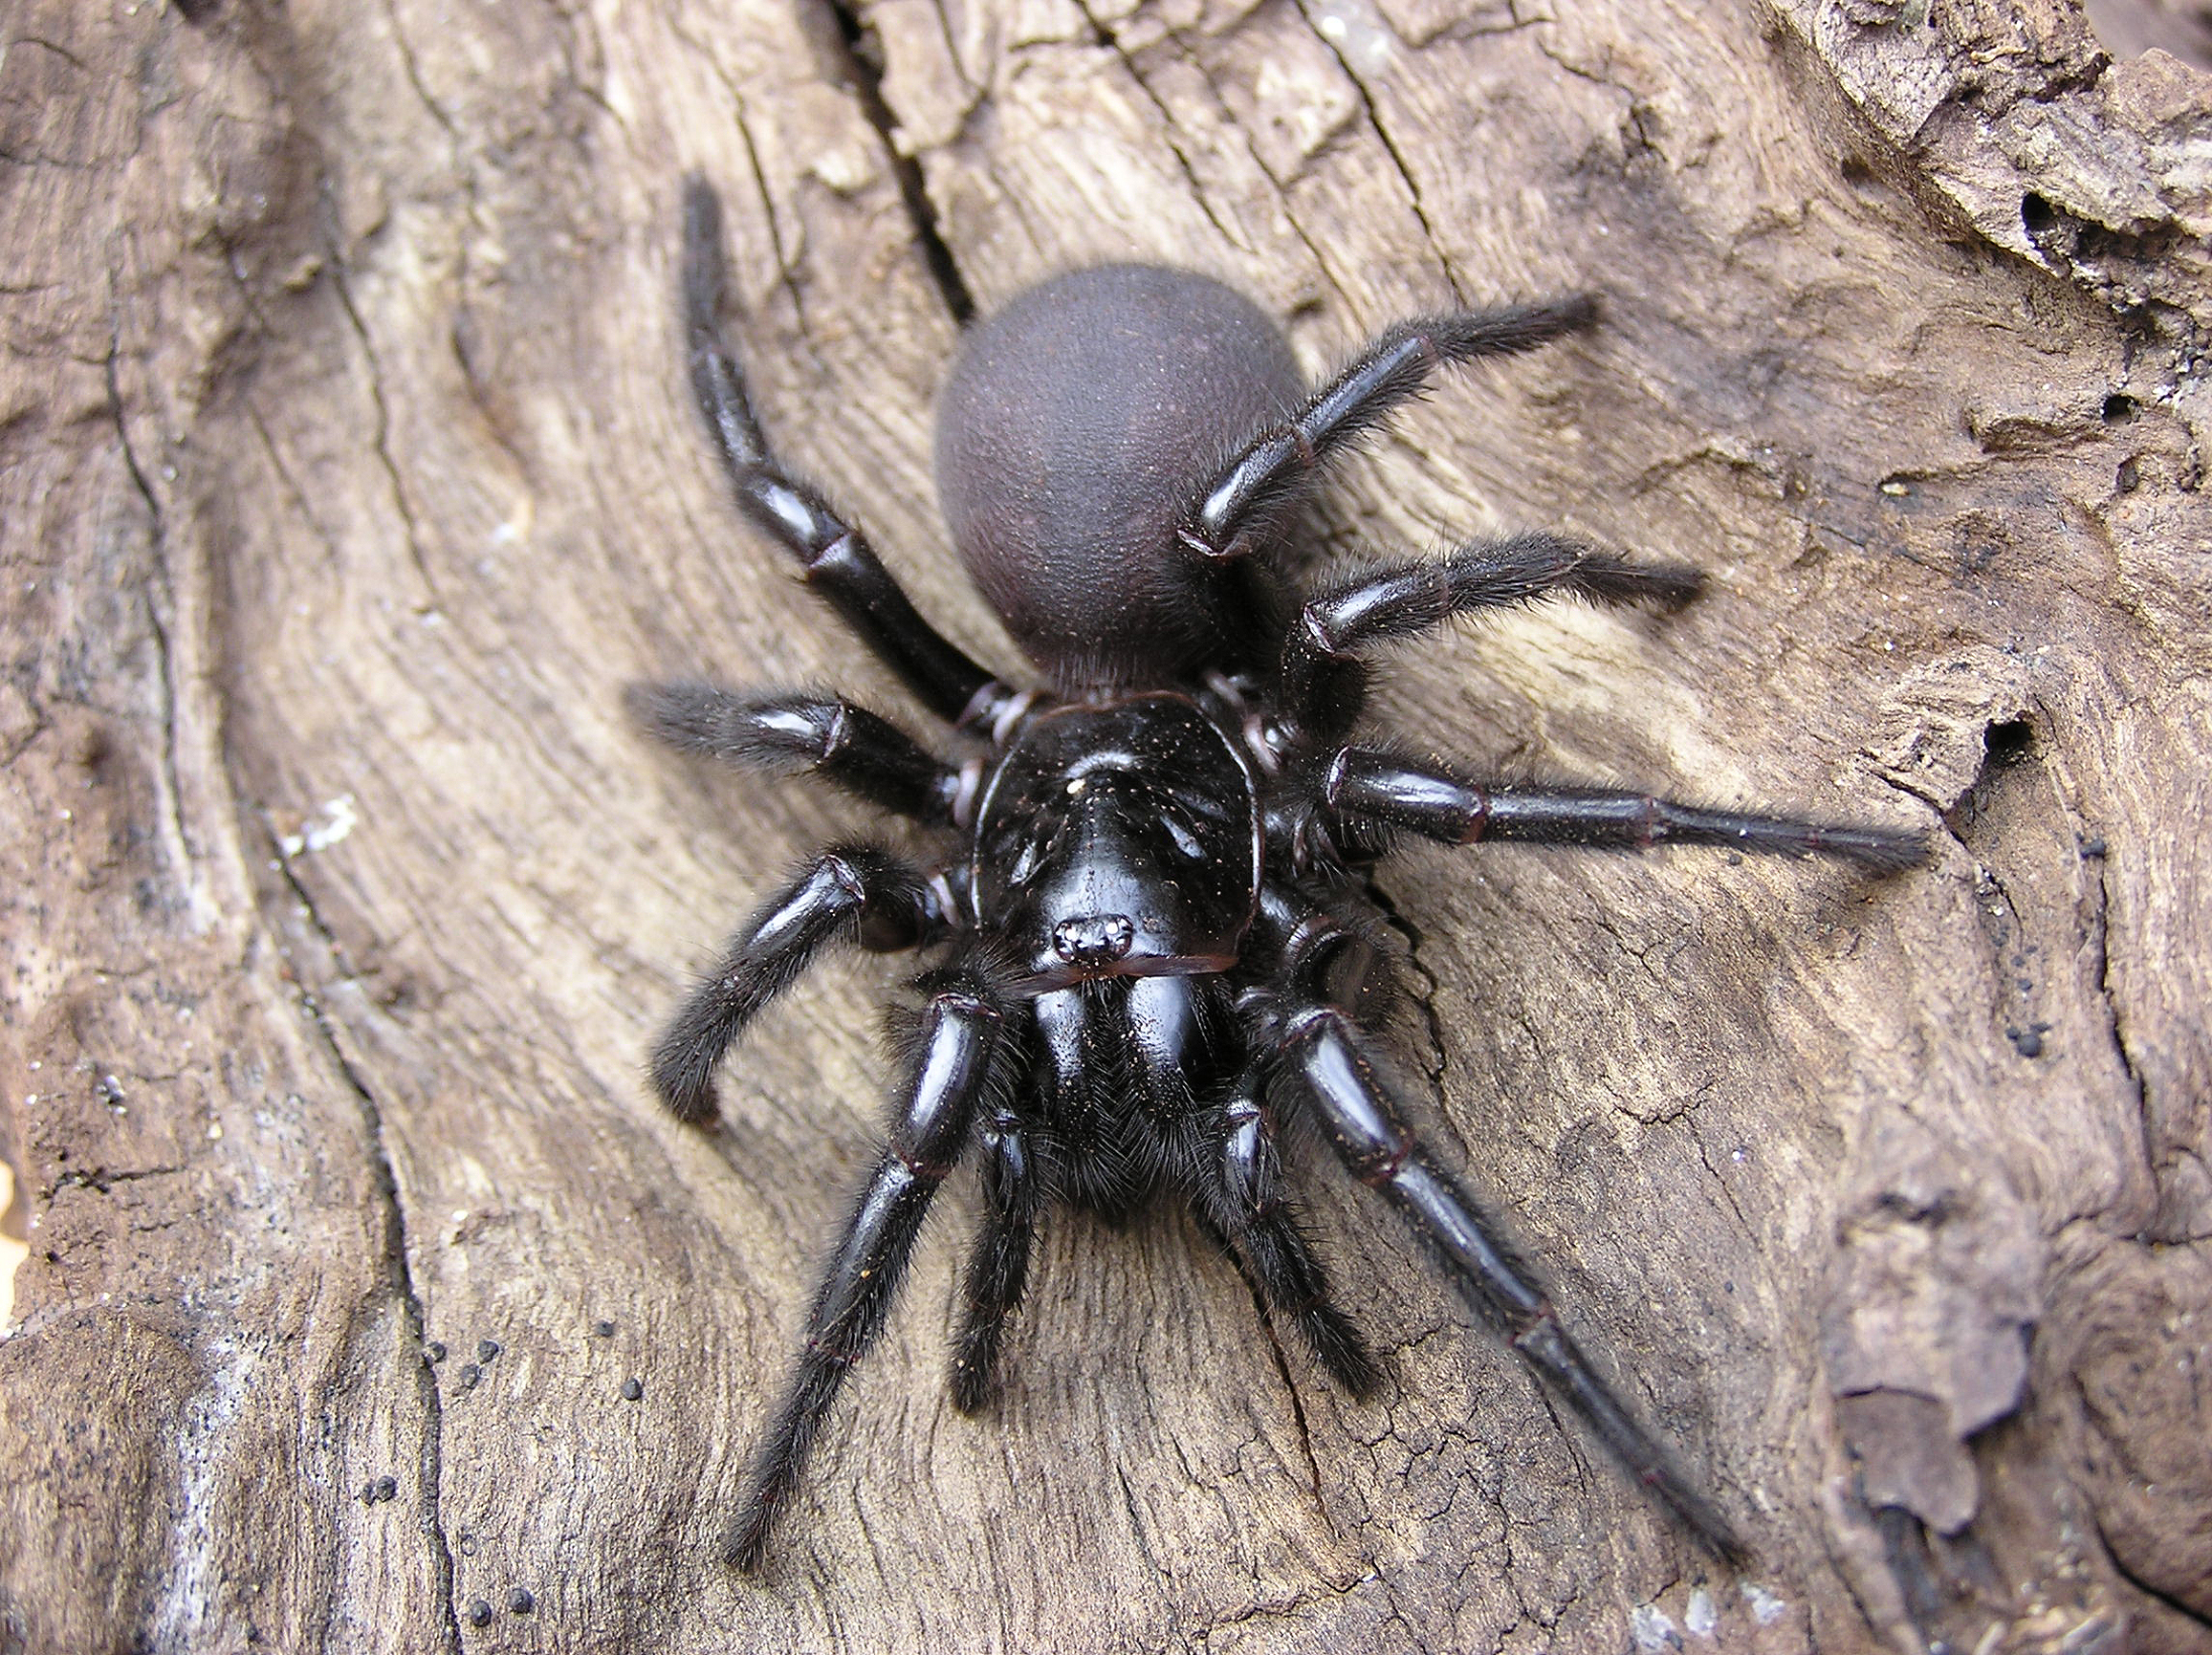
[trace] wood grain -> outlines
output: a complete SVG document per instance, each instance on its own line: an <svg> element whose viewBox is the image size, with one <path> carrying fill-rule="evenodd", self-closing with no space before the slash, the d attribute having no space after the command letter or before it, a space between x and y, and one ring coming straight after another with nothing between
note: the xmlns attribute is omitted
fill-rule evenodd
<svg viewBox="0 0 2212 1655"><path fill-rule="evenodd" d="M0 1649L1615 1650L2210 1650L2212 1139L2212 690L2204 494L2212 78L2160 52L2113 61L2064 0L1527 6L1470 0L922 0L484 5L18 0L0 55L1 928L0 1147L18 1171L31 1246L0 1369ZM624 727L620 687L643 676L831 685L925 724L727 507L685 395L672 312L676 180L696 166L724 192L740 338L773 440L860 519L928 614L996 664L1018 659L958 574L931 499L929 412L963 312L1084 260L1160 258L1223 276L1279 315L1316 374L1404 313L1595 287L1604 327L1535 359L1458 376L1346 470L1315 530L1316 558L1547 525L1708 570L1708 595L1672 621L1547 608L1398 658L1381 715L1411 740L1481 767L1927 828L1935 865L1891 882L1710 855L1409 851L1386 870L1412 985L1401 1066L1424 1126L1544 1260L1566 1317L1754 1541L1741 1579L1707 1563L1535 1388L1365 1195L1309 1168L1336 1272L1392 1369L1371 1405L1335 1395L1175 1211L1118 1232L1054 1225L997 1418L971 1423L945 1403L946 1307L973 1194L955 1183L888 1338L849 1387L766 1583L734 1579L711 1557L827 1233L872 1147L886 967L824 969L766 1017L729 1070L719 1133L682 1130L646 1097L641 1054L691 969L788 863L861 817L819 793L687 769Z"/></svg>

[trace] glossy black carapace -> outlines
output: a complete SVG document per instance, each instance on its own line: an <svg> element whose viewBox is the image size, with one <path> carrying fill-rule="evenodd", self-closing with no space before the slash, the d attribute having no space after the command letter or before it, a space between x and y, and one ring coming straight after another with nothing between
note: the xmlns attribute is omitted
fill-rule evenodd
<svg viewBox="0 0 2212 1655"><path fill-rule="evenodd" d="M758 770L810 773L936 832L938 848L918 863L865 842L827 849L746 923L662 1035L651 1063L658 1094L687 1122L714 1120L713 1070L751 1019L829 944L930 951L894 1083L886 1145L823 1271L793 1376L754 1455L728 1556L756 1570L842 1380L879 1334L934 1193L959 1164L978 1166L986 1212L966 1271L951 1384L964 1411L988 1402L1002 1333L1023 1292L1036 1228L1057 1202L1117 1217L1162 1197L1188 1203L1205 1232L1240 1256L1273 1314L1298 1326L1322 1367L1356 1395L1380 1378L1361 1335L1336 1304L1288 1188L1277 1136L1293 1116L1313 1121L1348 1172L1395 1205L1477 1308L1619 1458L1719 1553L1737 1553L1734 1532L1597 1376L1491 1216L1404 1126L1362 1020L1382 967L1369 940L1383 928L1364 876L1395 834L1633 848L1673 841L1846 858L1880 873L1919 860L1915 836L1711 811L1641 795L1499 785L1358 737L1371 649L1467 613L1566 594L1605 603L1688 600L1698 577L1540 532L1475 543L1435 559L1387 561L1304 590L1286 554L1305 493L1330 462L1423 388L1439 365L1525 351L1590 323L1589 296L1400 322L1313 392L1270 318L1222 285L1191 272L1126 264L1083 271L1030 289L968 336L939 405L939 494L967 569L1038 669L1029 686L988 672L925 622L860 534L770 457L721 330L723 273L716 198L696 179L685 191L685 301L691 382L738 503L919 701L949 727L954 756L940 758L887 720L826 691L757 696L691 682L633 687L630 704L645 728L682 750Z"/></svg>

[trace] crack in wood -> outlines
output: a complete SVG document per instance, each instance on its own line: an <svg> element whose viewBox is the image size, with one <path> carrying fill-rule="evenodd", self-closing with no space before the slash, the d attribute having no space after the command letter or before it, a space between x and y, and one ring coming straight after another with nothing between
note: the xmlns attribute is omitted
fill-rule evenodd
<svg viewBox="0 0 2212 1655"><path fill-rule="evenodd" d="M975 316L975 303L953 252L943 234L918 160L897 141L898 124L883 95L880 52L863 49L874 29L865 13L845 0L808 0L834 20L849 85L865 119L877 134L926 267L951 317L963 327Z"/></svg>
<svg viewBox="0 0 2212 1655"><path fill-rule="evenodd" d="M416 1396L424 1416L424 1440L418 1480L423 1501L423 1529L432 1542L437 1592L444 1618L445 1647L454 1655L459 1655L462 1639L453 1551L442 1516L443 1405L429 1358L425 1306L413 1277L405 1204L390 1150L383 1110L366 1079L349 1056L332 1016L319 998L301 984L299 996L326 1055L354 1096L361 1110L371 1149L371 1172L383 1204L387 1285L401 1303L407 1340L412 1345ZM272 865L336 962L342 966L344 955L334 931L322 918L312 893L271 837Z"/></svg>

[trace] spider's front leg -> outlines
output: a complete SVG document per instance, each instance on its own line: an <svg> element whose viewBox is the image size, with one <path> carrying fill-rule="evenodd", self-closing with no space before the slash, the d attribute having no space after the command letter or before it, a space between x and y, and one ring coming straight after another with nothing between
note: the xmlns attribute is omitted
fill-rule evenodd
<svg viewBox="0 0 2212 1655"><path fill-rule="evenodd" d="M986 1099L1005 1083L1000 1071L1009 1004L998 984L984 970L971 965L931 972L916 985L931 994L904 1084L896 1097L888 1143L825 1270L809 1317L805 1345L795 1373L749 1466L746 1492L725 1552L728 1561L746 1572L758 1572L772 1529L797 1485L815 1437L846 1375L877 1339L933 1195L959 1159Z"/></svg>
<svg viewBox="0 0 2212 1655"><path fill-rule="evenodd" d="M1043 1190L1035 1143L1017 1108L1009 1101L997 1105L980 1131L981 1179L986 1214L972 1250L963 1284L964 1305L951 1366L951 1389L956 1408L974 1415L987 1406L996 1393L997 1361L1006 1323L1024 1293L1036 1230L1043 1206Z"/></svg>
<svg viewBox="0 0 2212 1655"><path fill-rule="evenodd" d="M871 845L844 845L827 850L750 919L668 1026L655 1047L651 1061L652 1085L667 1106L681 1120L697 1125L713 1118L716 1106L712 1073L729 1047L764 1005L790 985L825 945L854 941L880 951L914 947L944 934L947 919L918 870Z"/></svg>
<svg viewBox="0 0 2212 1655"><path fill-rule="evenodd" d="M711 185L695 173L685 182L683 201L683 308L692 389L740 508L799 558L805 581L822 595L865 643L933 711L950 722L965 720L986 729L1018 699L1018 692L1001 684L925 621L859 531L843 521L815 490L788 475L770 453L749 404L741 372L720 331L725 281L719 201Z"/></svg>
<svg viewBox="0 0 2212 1655"><path fill-rule="evenodd" d="M1501 1228L1406 1129L1355 1021L1328 989L1340 953L1357 941L1308 910L1275 991L1261 1007L1254 1044L1270 1057L1277 1094L1311 1109L1348 1171L1391 1199L1434 1247L1471 1303L1588 1423L1617 1459L1656 1493L1718 1555L1733 1562L1747 1555L1741 1541L1712 1502L1675 1469L1668 1454L1619 1401L1562 1326L1545 1294L1504 1238Z"/></svg>
<svg viewBox="0 0 2212 1655"><path fill-rule="evenodd" d="M1352 1397L1369 1396L1380 1380L1379 1367L1355 1326L1331 1298L1325 1274L1311 1250L1298 1212L1285 1193L1273 1117L1256 1068L1244 1074L1219 1109L1210 1147L1212 1164L1199 1172L1199 1210L1224 1247L1234 1247L1246 1260L1271 1311L1296 1320L1317 1359Z"/></svg>
<svg viewBox="0 0 2212 1655"><path fill-rule="evenodd" d="M1827 824L1706 809L1638 793L1600 790L1556 790L1482 783L1463 778L1447 766L1409 758L1379 748L1355 746L1342 748L1325 768L1322 796L1340 820L1358 827L1404 829L1453 845L1491 839L1638 849L1664 842L1721 845L1748 852L1801 856L1829 854L1882 874L1919 864L1927 856L1926 839L1916 833L1852 825Z"/></svg>

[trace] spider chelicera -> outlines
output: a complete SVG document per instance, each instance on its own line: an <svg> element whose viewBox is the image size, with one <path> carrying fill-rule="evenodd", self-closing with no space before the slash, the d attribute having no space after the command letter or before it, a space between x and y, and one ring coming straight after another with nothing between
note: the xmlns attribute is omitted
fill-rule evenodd
<svg viewBox="0 0 2212 1655"><path fill-rule="evenodd" d="M1042 1214L1059 1201L1117 1220L1172 1193L1249 1270L1272 1314L1296 1323L1322 1367L1355 1396L1378 1383L1377 1361L1329 1289L1285 1182L1277 1140L1294 1117L1315 1122L1348 1172L1394 1202L1480 1314L1709 1547L1739 1557L1735 1533L1596 1374L1491 1216L1404 1126L1364 1023L1381 968L1370 942L1381 917L1363 877L1395 835L1634 848L1670 841L1846 858L1881 872L1920 860L1916 836L1714 811L1635 794L1501 785L1358 739L1370 649L1468 613L1566 593L1600 602L1682 603L1700 583L1691 569L1635 563L1541 531L1470 545L1436 559L1389 561L1306 593L1287 574L1286 540L1312 480L1449 363L1526 351L1593 320L1590 295L1397 323L1319 390L1307 391L1279 329L1250 302L1207 277L1157 267L1109 264L1033 287L968 335L939 403L936 468L941 502L965 566L1050 686L1020 688L979 666L923 620L862 536L770 457L720 327L724 277L717 197L696 177L685 186L683 292L691 383L740 506L922 704L954 729L969 756L945 762L888 721L828 692L751 696L698 682L632 686L630 706L645 729L681 750L756 770L812 773L943 835L943 854L924 866L865 842L828 848L746 923L659 1038L650 1072L662 1100L688 1123L715 1118L714 1068L748 1023L830 944L936 951L905 1039L886 1144L821 1275L795 1372L753 1457L727 1557L756 1571L843 1379L879 1335L935 1191L964 1159L979 1163L985 1213L967 1267L950 1383L961 1410L983 1408Z"/></svg>

